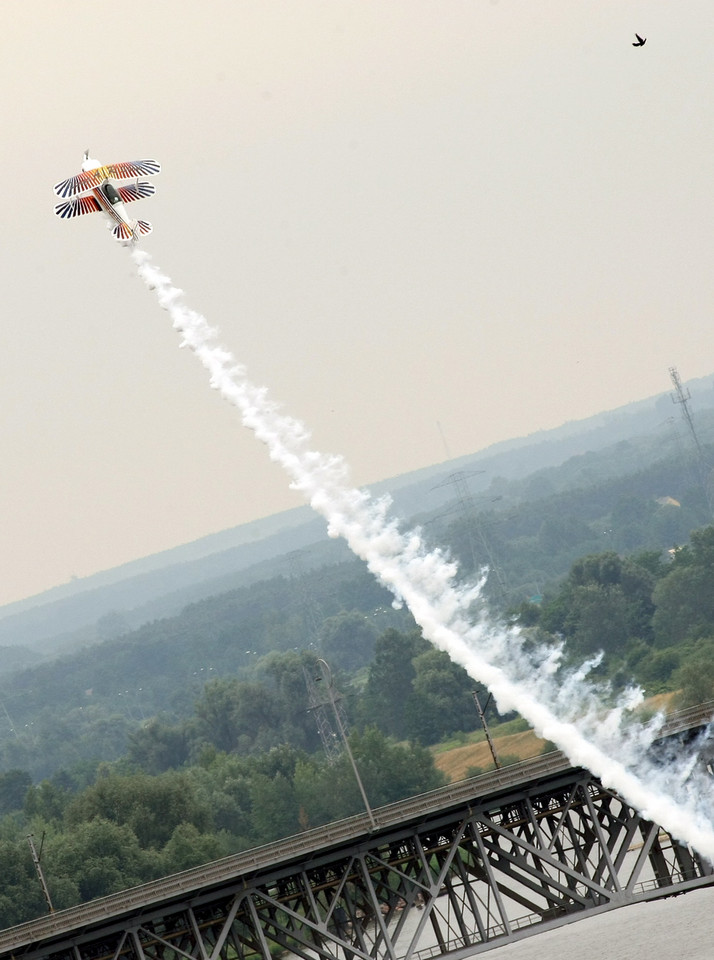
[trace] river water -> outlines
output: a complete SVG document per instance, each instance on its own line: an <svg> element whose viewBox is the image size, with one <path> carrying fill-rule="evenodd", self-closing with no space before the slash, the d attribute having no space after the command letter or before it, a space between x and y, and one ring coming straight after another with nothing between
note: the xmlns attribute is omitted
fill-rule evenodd
<svg viewBox="0 0 714 960"><path fill-rule="evenodd" d="M714 960L714 887L693 891L671 898L628 906L589 918L500 947L483 955L494 960Z"/></svg>
<svg viewBox="0 0 714 960"><path fill-rule="evenodd" d="M532 935L519 942L501 945L478 955L474 960L544 960L714 960L714 886L668 898L626 906L595 916L579 920L549 931ZM403 956L419 922L419 912L415 908L407 918L397 945L396 956ZM290 960L298 960L297 955L289 954Z"/></svg>

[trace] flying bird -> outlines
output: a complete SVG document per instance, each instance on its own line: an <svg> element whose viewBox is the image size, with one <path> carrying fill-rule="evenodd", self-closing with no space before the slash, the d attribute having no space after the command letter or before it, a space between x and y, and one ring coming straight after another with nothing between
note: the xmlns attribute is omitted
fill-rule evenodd
<svg viewBox="0 0 714 960"><path fill-rule="evenodd" d="M637 42L633 42L632 46L639 47L643 46L646 42L646 38L643 39L639 34L635 33L636 39L637 37Z"/></svg>

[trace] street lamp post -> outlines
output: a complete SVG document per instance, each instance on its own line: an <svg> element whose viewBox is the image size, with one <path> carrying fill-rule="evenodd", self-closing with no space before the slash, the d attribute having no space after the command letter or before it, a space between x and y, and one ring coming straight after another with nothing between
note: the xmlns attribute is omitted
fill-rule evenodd
<svg viewBox="0 0 714 960"><path fill-rule="evenodd" d="M351 764L372 829L376 829L376 823L352 752L348 740L342 720L336 704L334 684L330 667L324 659L318 658L317 662L320 668L321 676L315 679L325 681L325 685L334 714L338 730Z"/></svg>

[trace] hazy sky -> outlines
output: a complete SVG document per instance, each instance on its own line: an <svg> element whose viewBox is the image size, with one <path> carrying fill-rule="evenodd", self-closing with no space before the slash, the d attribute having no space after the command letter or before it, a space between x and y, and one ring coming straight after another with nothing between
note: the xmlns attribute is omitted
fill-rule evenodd
<svg viewBox="0 0 714 960"><path fill-rule="evenodd" d="M177 336L98 214L66 222L53 216L53 183L78 171L85 148L105 163L151 156L163 163L156 196L130 208L155 226L144 247L221 333L222 340L283 407L311 427L316 448L345 455L360 485L446 459L440 424L452 457L668 390L671 364L687 379L712 373L714 8L709 0L540 0L123 0L8 0L0 5L3 208L0 409L2 535L0 549L0 604L300 503L282 474L224 401L208 388L204 371ZM635 30L648 38L644 48L632 48Z"/></svg>

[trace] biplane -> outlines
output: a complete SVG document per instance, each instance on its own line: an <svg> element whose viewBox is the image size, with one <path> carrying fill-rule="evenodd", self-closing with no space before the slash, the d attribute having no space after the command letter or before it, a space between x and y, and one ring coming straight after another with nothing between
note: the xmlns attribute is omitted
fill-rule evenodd
<svg viewBox="0 0 714 960"><path fill-rule="evenodd" d="M155 193L155 186L149 182L138 178L160 173L161 166L157 161L148 159L105 165L90 157L87 150L81 168L81 172L54 185L54 192L64 201L55 205L54 211L57 216L66 219L93 212L104 212L108 218L113 237L122 242L135 242L152 231L152 226L148 221L130 218L124 204L148 197ZM130 180L134 183L113 183Z"/></svg>

